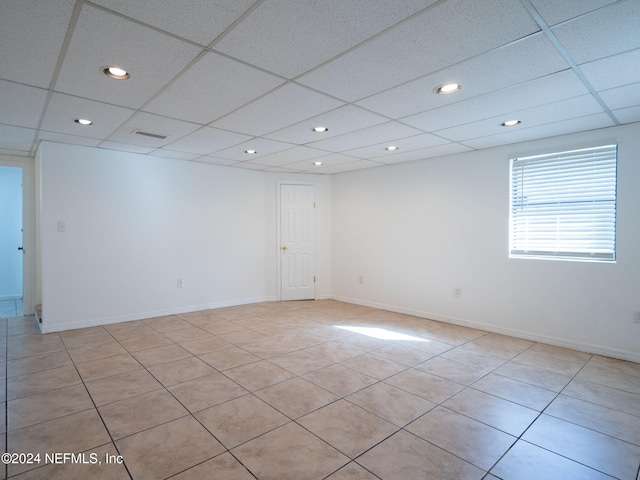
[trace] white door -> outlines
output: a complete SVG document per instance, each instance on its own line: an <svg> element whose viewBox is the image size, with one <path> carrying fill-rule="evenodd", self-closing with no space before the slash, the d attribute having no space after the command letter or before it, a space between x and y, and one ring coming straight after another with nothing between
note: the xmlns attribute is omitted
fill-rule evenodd
<svg viewBox="0 0 640 480"><path fill-rule="evenodd" d="M22 315L23 307L22 301L23 293L23 259L22 206L22 168L0 166L0 317L13 317Z"/></svg>
<svg viewBox="0 0 640 480"><path fill-rule="evenodd" d="M281 243L280 247L281 263L281 300L298 300L315 299L315 257L314 253L315 223L315 216L314 187L309 185L296 185L282 184L280 188L280 235Z"/></svg>

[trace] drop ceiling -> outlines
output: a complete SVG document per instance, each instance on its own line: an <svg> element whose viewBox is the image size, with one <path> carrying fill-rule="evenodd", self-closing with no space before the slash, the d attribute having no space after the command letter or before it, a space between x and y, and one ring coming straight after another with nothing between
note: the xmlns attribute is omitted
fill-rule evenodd
<svg viewBox="0 0 640 480"><path fill-rule="evenodd" d="M634 0L205 0L18 0L1 2L0 17L0 154L33 156L40 141L53 141L262 171L334 173L393 164L640 121L640 1ZM103 69L114 64L131 72L129 80L115 80L104 75ZM461 84L461 91L447 95L436 95L435 88L449 81ZM74 123L77 118L91 119L91 127ZM504 128L503 121L517 119L520 124ZM312 132L314 126L328 126L327 133ZM159 136L138 135L137 130Z"/></svg>

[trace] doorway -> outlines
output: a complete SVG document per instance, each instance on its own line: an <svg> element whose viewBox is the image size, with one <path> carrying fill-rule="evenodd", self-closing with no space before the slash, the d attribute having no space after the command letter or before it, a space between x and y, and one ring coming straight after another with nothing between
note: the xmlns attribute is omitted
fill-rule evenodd
<svg viewBox="0 0 640 480"><path fill-rule="evenodd" d="M294 300L306 300L315 299L315 190L313 185L291 184L280 184L280 213L279 217L280 229L280 242L281 300L285 301Z"/></svg>
<svg viewBox="0 0 640 480"><path fill-rule="evenodd" d="M0 166L0 318L22 316L24 312L23 297L23 266L24 262L23 233L23 168Z"/></svg>

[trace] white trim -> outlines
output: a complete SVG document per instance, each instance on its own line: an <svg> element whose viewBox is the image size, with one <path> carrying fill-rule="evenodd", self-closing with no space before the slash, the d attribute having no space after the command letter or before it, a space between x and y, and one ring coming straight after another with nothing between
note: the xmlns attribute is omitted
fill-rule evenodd
<svg viewBox="0 0 640 480"><path fill-rule="evenodd" d="M563 338L535 333L517 329L505 328L470 320L453 317L401 307L340 296L331 296L334 300L378 309L442 322L450 324L482 330L487 332L501 334L524 339L599 355L640 363L640 354L630 351L608 348L588 343L571 341Z"/></svg>
<svg viewBox="0 0 640 480"><path fill-rule="evenodd" d="M43 334L89 327L100 326L115 324L124 322L154 318L163 316L184 314L199 311L252 304L273 301L277 301L276 297L268 296L262 297L227 301L170 309L143 312L135 314L109 317L102 317L80 322L73 322L61 323L54 325L55 328L49 329L46 323L39 323L40 330Z"/></svg>

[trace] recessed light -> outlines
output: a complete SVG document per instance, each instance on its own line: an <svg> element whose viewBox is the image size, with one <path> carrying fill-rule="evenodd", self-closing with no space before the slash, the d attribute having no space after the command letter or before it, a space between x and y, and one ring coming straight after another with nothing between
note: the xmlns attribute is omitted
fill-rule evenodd
<svg viewBox="0 0 640 480"><path fill-rule="evenodd" d="M93 124L93 122L92 121L88 119L78 118L79 119L75 119L74 122L79 124L81 125L88 126Z"/></svg>
<svg viewBox="0 0 640 480"><path fill-rule="evenodd" d="M385 150L390 151L395 151L399 149L399 147L392 145L387 147L386 146Z"/></svg>
<svg viewBox="0 0 640 480"><path fill-rule="evenodd" d="M319 161L316 161L314 162L313 163L314 166L319 166L323 165L323 162Z"/></svg>
<svg viewBox="0 0 640 480"><path fill-rule="evenodd" d="M250 154L256 154L257 152L256 150L248 149L250 150L245 150L245 153Z"/></svg>
<svg viewBox="0 0 640 480"><path fill-rule="evenodd" d="M501 126L514 126L519 124L522 122L519 120L509 120L502 123Z"/></svg>
<svg viewBox="0 0 640 480"><path fill-rule="evenodd" d="M111 66L103 68L103 73L107 76L114 79L123 80L130 78L130 74L125 70L119 67L115 66Z"/></svg>
<svg viewBox="0 0 640 480"><path fill-rule="evenodd" d="M445 95L454 93L460 90L461 89L461 85L457 83L447 83L437 87L436 92L437 93L441 95Z"/></svg>
<svg viewBox="0 0 640 480"><path fill-rule="evenodd" d="M329 129L326 127L320 126L316 126L318 127L314 127L313 130L314 132L321 133L327 132Z"/></svg>

